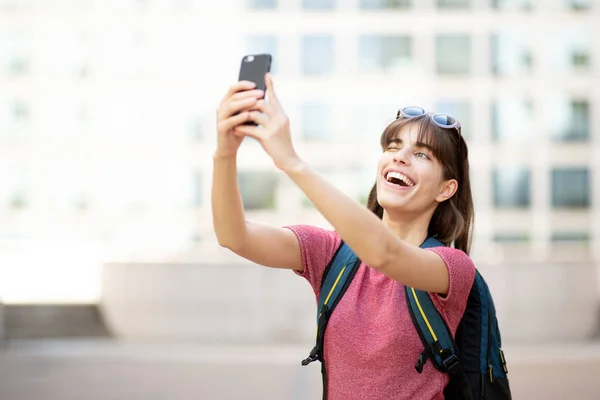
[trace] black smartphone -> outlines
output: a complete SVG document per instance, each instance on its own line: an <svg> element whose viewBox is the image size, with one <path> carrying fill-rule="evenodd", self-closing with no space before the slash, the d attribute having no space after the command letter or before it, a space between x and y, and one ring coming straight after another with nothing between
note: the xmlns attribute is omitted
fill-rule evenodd
<svg viewBox="0 0 600 400"><path fill-rule="evenodd" d="M239 78L240 81L245 80L253 82L256 84L256 89L266 90L265 79L265 74L270 72L272 58L270 54L257 54L253 55L247 55L242 58L240 69Z"/></svg>
<svg viewBox="0 0 600 400"><path fill-rule="evenodd" d="M239 75L239 81L244 80L254 82L256 85L255 89L266 91L265 74L269 72L271 68L272 56L269 54L254 54L252 55L247 55L242 58ZM243 124L256 126L255 122L246 122Z"/></svg>

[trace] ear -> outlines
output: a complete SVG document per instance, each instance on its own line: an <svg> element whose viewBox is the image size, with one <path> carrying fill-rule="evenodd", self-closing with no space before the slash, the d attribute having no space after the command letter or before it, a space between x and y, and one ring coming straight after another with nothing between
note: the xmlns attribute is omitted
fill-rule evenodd
<svg viewBox="0 0 600 400"><path fill-rule="evenodd" d="M458 188L458 182L454 178L450 180L444 181L440 189L440 191L436 197L436 201L440 203L447 200L453 196L456 192Z"/></svg>

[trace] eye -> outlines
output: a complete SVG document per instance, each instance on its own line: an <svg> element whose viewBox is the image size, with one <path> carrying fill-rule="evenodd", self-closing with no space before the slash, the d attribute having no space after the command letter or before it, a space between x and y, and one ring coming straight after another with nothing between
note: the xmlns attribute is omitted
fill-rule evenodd
<svg viewBox="0 0 600 400"><path fill-rule="evenodd" d="M396 144L392 144L387 146L386 151L392 151L397 150L395 151L399 150L399 146Z"/></svg>
<svg viewBox="0 0 600 400"><path fill-rule="evenodd" d="M426 153L422 152L417 152L415 155L420 158L428 159L430 158Z"/></svg>

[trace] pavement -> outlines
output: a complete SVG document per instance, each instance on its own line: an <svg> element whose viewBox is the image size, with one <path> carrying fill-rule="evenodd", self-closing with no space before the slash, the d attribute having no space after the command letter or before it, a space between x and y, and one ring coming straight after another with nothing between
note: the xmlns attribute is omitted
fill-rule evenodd
<svg viewBox="0 0 600 400"><path fill-rule="evenodd" d="M0 400L184 400L192 399L205 400L237 399L250 400L318 400L321 395L320 367L317 362L302 368L300 362L310 349L310 345L294 346L215 346L177 343L136 343L107 340L44 340L9 342L0 353ZM528 346L505 346L513 399L572 400L600 400L600 342Z"/></svg>

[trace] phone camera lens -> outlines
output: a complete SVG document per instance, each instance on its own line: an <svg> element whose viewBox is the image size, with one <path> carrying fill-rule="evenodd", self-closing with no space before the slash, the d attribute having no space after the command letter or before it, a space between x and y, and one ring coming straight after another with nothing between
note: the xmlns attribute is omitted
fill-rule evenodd
<svg viewBox="0 0 600 400"><path fill-rule="evenodd" d="M254 60L254 56L247 56L246 59L247 62L252 62Z"/></svg>

